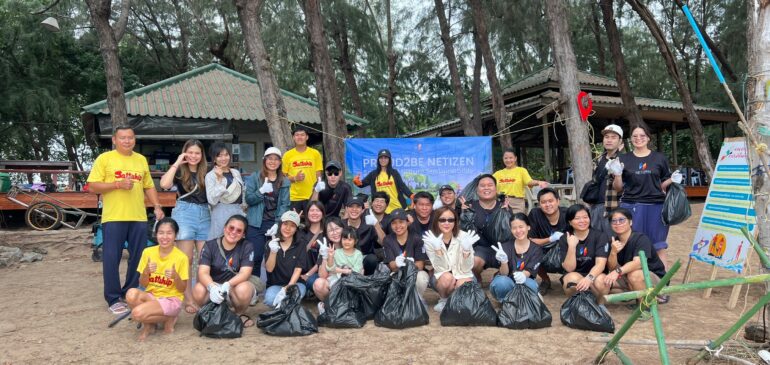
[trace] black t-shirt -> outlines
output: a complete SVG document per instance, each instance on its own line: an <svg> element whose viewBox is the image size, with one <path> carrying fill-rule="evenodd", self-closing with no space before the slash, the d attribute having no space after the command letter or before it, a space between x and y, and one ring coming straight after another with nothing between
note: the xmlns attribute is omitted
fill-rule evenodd
<svg viewBox="0 0 770 365"><path fill-rule="evenodd" d="M389 214L384 214L382 219L379 221L380 226L385 234L386 235L392 234L390 225L391 221L390 216ZM366 209L362 214L362 219L366 219L364 218L369 214L370 210L371 209Z"/></svg>
<svg viewBox="0 0 770 365"><path fill-rule="evenodd" d="M374 227L365 223L366 222L361 221L359 225L356 229L356 233L358 234L358 240L357 244L358 248L363 255L373 254L376 247L377 236ZM343 223L347 225L347 220Z"/></svg>
<svg viewBox="0 0 770 365"><path fill-rule="evenodd" d="M485 228L495 212L500 209L502 203L500 201L496 201L495 206L491 209L486 209L482 207L479 201L473 200L468 204L470 209L475 213L474 218L474 225L476 233L478 234L480 238L476 245L484 247L489 247L501 240L494 240L494 242L490 242L483 233Z"/></svg>
<svg viewBox="0 0 770 365"><path fill-rule="evenodd" d="M305 268L308 270L314 266L316 266L318 262L319 250L319 246L317 240L323 238L323 233L319 234L316 241L311 242L315 235L315 234L311 232L306 230L302 230L298 235L298 239L301 244L306 250L306 264Z"/></svg>
<svg viewBox="0 0 770 365"><path fill-rule="evenodd" d="M665 195L661 188L661 182L667 180L671 175L666 156L658 151L651 151L649 155L645 157L637 157L631 152L621 155L620 160L624 165L622 176L623 182L623 193L621 197L621 202L636 203L662 203L665 199Z"/></svg>
<svg viewBox="0 0 770 365"><path fill-rule="evenodd" d="M559 207L559 217L556 225L551 225L548 219L539 207L536 207L531 210L528 216L531 228L529 234L530 238L536 238L540 239L545 238L549 238L554 232L565 232L568 226L566 220L566 212L567 208L563 207Z"/></svg>
<svg viewBox="0 0 770 365"><path fill-rule="evenodd" d="M416 261L426 261L428 258L423 246L423 242L421 237L411 233L406 236L408 237L404 246L400 245L395 234L389 234L383 241L385 261L387 263L394 261L396 256L403 255L406 251L406 257L411 257Z"/></svg>
<svg viewBox="0 0 770 365"><path fill-rule="evenodd" d="M610 241L606 234L600 231L594 229L590 229L588 234L584 240L580 241L576 247L576 267L574 271L579 273L584 276L588 274L595 264L595 259L598 257L608 258ZM565 261L568 251L567 236L566 234L561 237L559 242L561 255L560 259L562 263Z"/></svg>
<svg viewBox="0 0 770 365"><path fill-rule="evenodd" d="M199 204L207 204L207 198L206 191L205 187L198 186L194 193L187 196L180 200L190 203ZM177 190L179 198L185 195L190 191L185 189L181 179L181 174L177 173L174 177L173 182ZM197 186L197 171L192 173L190 178L193 182L193 186Z"/></svg>
<svg viewBox="0 0 770 365"><path fill-rule="evenodd" d="M273 220L276 218L275 215L277 211L279 188L281 187L276 184L276 180L269 181L273 187L273 192L268 193L263 195L263 201L264 207L263 216L263 220Z"/></svg>
<svg viewBox="0 0 770 365"><path fill-rule="evenodd" d="M633 261L634 257L637 257L640 250L642 250L646 253L648 267L650 272L655 273L658 277L662 278L666 273L664 265L653 248L652 243L648 237L644 234L639 232L632 232L624 248L619 252L617 254L618 265L622 266L629 262Z"/></svg>
<svg viewBox="0 0 770 365"><path fill-rule="evenodd" d="M226 180L226 187L230 187L234 180L233 174L230 172L228 172L223 174ZM242 188L241 193L238 197L232 204L241 204L243 201L243 190ZM275 185L274 188L275 190Z"/></svg>
<svg viewBox="0 0 770 365"><path fill-rule="evenodd" d="M503 250L508 256L509 276L511 276L513 272L526 270L530 273L530 277L534 278L541 263L543 254L542 248L533 242L530 241L529 246L526 251L518 255L515 250L515 244L512 240L502 243Z"/></svg>
<svg viewBox="0 0 770 365"><path fill-rule="evenodd" d="M339 216L341 210L348 202L352 197L350 185L344 181L340 181L334 188L329 187L327 183L327 188L318 193L318 200L323 203L325 208L325 216Z"/></svg>
<svg viewBox="0 0 770 365"><path fill-rule="evenodd" d="M287 251L280 249L276 254L276 263L273 271L267 273L267 286L277 285L284 286L290 282L293 273L296 268L301 268L303 272L307 270L307 261L306 242L302 242L298 233ZM270 256L270 249L266 243L265 250ZM301 278L297 282L304 282Z"/></svg>
<svg viewBox="0 0 770 365"><path fill-rule="evenodd" d="M415 211L410 211L406 214L408 214L413 217L413 221L408 227L411 232L418 235L420 237L422 237L424 233L430 230L433 222L433 214L430 215L427 223L421 223ZM458 224L460 222L455 222Z"/></svg>
<svg viewBox="0 0 770 365"><path fill-rule="evenodd" d="M238 273L241 267L254 267L253 247L252 243L246 240L242 240L231 250L224 249L226 259L222 257L218 247L219 243L219 238L206 241L200 253L199 265L205 265L210 267L210 275L213 281L220 284L233 278L235 275L227 269L228 265L235 273Z"/></svg>

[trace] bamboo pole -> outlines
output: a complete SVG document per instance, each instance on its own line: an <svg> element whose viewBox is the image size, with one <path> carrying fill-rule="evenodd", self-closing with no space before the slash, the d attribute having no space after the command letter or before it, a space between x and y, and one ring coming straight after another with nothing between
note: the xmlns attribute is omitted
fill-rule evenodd
<svg viewBox="0 0 770 365"><path fill-rule="evenodd" d="M666 345L670 347L679 348L694 348L701 349L711 343L707 340L666 340ZM657 346L657 341L653 339L623 339L618 342L618 345ZM769 345L762 343L746 343L730 340L722 344L726 346L739 347L743 347L743 346L755 349L767 348ZM606 343L612 339L608 337L586 337L587 342L607 344Z"/></svg>
<svg viewBox="0 0 770 365"><path fill-rule="evenodd" d="M631 359L624 353L622 351L619 347L620 346L615 346L613 350L613 351L623 365L633 365L633 363Z"/></svg>
<svg viewBox="0 0 770 365"><path fill-rule="evenodd" d="M657 297L646 296L645 301L650 304L650 310L653 318L653 322L656 338L658 343L659 355L661 360L661 364L666 365L670 364L669 358L665 342L665 337L659 315L658 308ZM643 272L644 279L647 289L649 289L653 287L648 266L646 254L643 250L639 250L639 256Z"/></svg>
<svg viewBox="0 0 770 365"><path fill-rule="evenodd" d="M747 239L751 244L757 254L758 254L760 261L766 269L770 269L770 259L764 250L756 240L753 234L751 234L746 226L741 227L741 231Z"/></svg>
<svg viewBox="0 0 770 365"><path fill-rule="evenodd" d="M731 286L739 284L759 284L770 280L770 274L762 274L752 276L721 279L710 281L705 281L669 286L660 291L661 294L668 294L708 288ZM622 293L605 295L605 300L609 303L614 303L631 300L645 296L645 291L632 291Z"/></svg>

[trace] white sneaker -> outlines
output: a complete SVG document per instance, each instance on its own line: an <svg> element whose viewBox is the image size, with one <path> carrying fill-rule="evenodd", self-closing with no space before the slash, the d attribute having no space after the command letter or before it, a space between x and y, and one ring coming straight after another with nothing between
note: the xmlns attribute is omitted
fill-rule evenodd
<svg viewBox="0 0 770 365"><path fill-rule="evenodd" d="M440 298L438 302L433 308L435 312L441 313L443 310L446 304L447 300L447 298Z"/></svg>
<svg viewBox="0 0 770 365"><path fill-rule="evenodd" d="M324 313L325 311L324 304L323 302L319 302L317 305L318 310L319 314L320 315Z"/></svg>

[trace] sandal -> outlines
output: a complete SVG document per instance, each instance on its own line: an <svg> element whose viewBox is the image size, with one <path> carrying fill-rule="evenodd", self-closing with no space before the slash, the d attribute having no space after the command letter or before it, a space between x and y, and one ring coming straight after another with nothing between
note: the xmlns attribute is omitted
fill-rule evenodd
<svg viewBox="0 0 770 365"><path fill-rule="evenodd" d="M670 300L670 295L658 295L657 298L657 303L660 304L665 304L669 302Z"/></svg>
<svg viewBox="0 0 770 365"><path fill-rule="evenodd" d="M255 323L248 315L242 314L238 317L242 320L243 323L243 327L246 328L251 327L255 325Z"/></svg>

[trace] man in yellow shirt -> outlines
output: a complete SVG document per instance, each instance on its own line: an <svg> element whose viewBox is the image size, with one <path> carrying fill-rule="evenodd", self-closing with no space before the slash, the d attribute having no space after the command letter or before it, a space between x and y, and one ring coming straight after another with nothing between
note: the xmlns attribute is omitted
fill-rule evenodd
<svg viewBox="0 0 770 365"><path fill-rule="evenodd" d="M282 158L282 170L291 183L290 188L290 199L291 203L290 208L299 213L304 211L310 198L313 194L314 189L319 192L325 190L325 184L321 178L324 169L321 154L316 150L307 146L309 136L305 127L297 125L293 133L293 139L295 143L295 147L286 152Z"/></svg>
<svg viewBox="0 0 770 365"><path fill-rule="evenodd" d="M506 195L508 206L513 213L521 212L526 214L525 199L525 187L531 187L538 186L542 188L548 187L548 182L544 181L533 180L525 168L517 166L517 157L515 153L512 149L506 149L503 155L503 161L506 168L496 171L493 175L497 180L497 191L502 194Z"/></svg>
<svg viewBox="0 0 770 365"><path fill-rule="evenodd" d="M122 314L129 310L123 300L127 291L138 286L139 275L137 267L147 240L147 217L145 203L145 196L153 205L156 218L161 220L164 216L149 170L149 166L145 157L133 151L136 141L134 131L129 127L118 126L114 129L112 140L115 149L98 156L88 177L89 192L102 195L103 207L101 220L103 229L103 261L104 297L112 314ZM121 288L118 269L122 258L124 242L128 242L129 258L125 282Z"/></svg>

